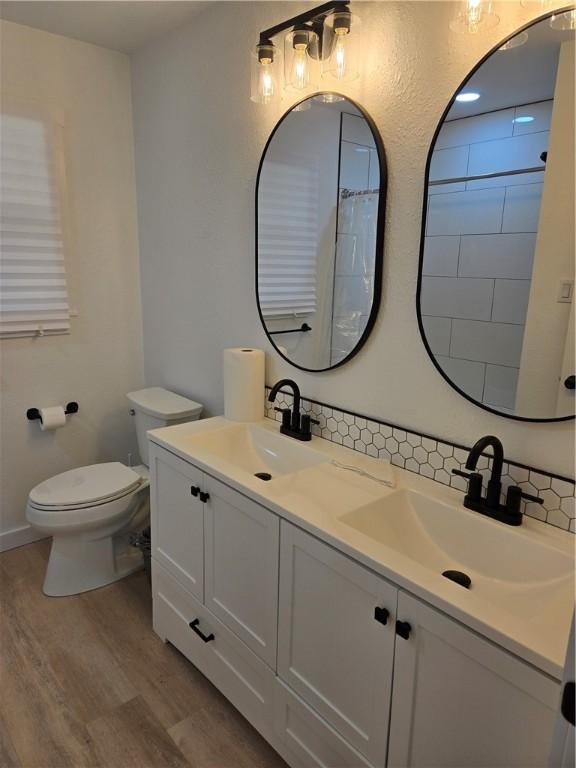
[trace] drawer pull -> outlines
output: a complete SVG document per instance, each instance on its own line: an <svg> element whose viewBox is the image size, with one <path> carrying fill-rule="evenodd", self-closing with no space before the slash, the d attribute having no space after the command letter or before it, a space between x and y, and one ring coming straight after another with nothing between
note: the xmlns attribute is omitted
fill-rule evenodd
<svg viewBox="0 0 576 768"><path fill-rule="evenodd" d="M200 492L200 488L197 486L191 486L190 491L192 495L193 496L197 498Z"/></svg>
<svg viewBox="0 0 576 768"><path fill-rule="evenodd" d="M386 626L389 616L389 611L385 608L379 607L374 608L374 619L380 623Z"/></svg>
<svg viewBox="0 0 576 768"><path fill-rule="evenodd" d="M209 493L201 491L199 495L200 495L200 498L201 502L206 503L209 499L210 498Z"/></svg>
<svg viewBox="0 0 576 768"><path fill-rule="evenodd" d="M190 628L206 643L212 641L216 638L213 633L206 635L199 629L199 619L197 618L189 623Z"/></svg>
<svg viewBox="0 0 576 768"><path fill-rule="evenodd" d="M396 634L397 634L404 639L408 639L410 635L411 631L411 626L408 622L402 621L396 621Z"/></svg>

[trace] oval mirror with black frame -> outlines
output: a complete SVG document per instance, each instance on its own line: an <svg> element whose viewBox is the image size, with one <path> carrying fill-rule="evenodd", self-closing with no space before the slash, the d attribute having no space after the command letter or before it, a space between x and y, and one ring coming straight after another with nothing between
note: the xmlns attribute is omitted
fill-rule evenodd
<svg viewBox="0 0 576 768"><path fill-rule="evenodd" d="M464 397L487 410L515 419L529 421L556 421L574 418L574 44L575 11L566 9L525 26L486 56L465 80L449 104L436 131L427 162L417 303L419 325L427 350L440 373Z"/></svg>
<svg viewBox="0 0 576 768"><path fill-rule="evenodd" d="M258 308L265 331L277 351L295 367L309 371L324 371L340 366L352 358L364 344L374 324L380 303L386 182L386 166L383 146L373 122L357 104L337 94L321 93L305 99L284 115L268 140L259 166L256 193L256 289Z"/></svg>

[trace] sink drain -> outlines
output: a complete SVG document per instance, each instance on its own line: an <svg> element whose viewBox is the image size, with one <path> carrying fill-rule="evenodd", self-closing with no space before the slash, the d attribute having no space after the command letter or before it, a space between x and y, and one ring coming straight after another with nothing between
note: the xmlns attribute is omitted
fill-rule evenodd
<svg viewBox="0 0 576 768"><path fill-rule="evenodd" d="M272 479L272 475L270 473L266 472L256 472L254 476L264 481L269 481Z"/></svg>
<svg viewBox="0 0 576 768"><path fill-rule="evenodd" d="M441 574L446 578L462 586L467 589L469 589L471 585L471 581L470 577L466 574L460 571L456 570L446 570Z"/></svg>

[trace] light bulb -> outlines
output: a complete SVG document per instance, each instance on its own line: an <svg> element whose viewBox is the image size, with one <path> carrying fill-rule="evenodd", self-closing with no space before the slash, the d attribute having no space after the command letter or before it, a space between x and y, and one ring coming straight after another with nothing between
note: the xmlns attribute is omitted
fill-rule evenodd
<svg viewBox="0 0 576 768"><path fill-rule="evenodd" d="M261 67L259 77L259 82L258 91L261 103L267 104L270 103L274 95L274 79L271 70L271 60L267 59L260 62Z"/></svg>
<svg viewBox="0 0 576 768"><path fill-rule="evenodd" d="M303 89L307 87L308 83L308 69L307 62L306 45L302 46L295 46L293 61L293 72L292 85L298 89Z"/></svg>
<svg viewBox="0 0 576 768"><path fill-rule="evenodd" d="M335 69L334 74L337 79L343 79L346 74L346 33L337 32L336 37L336 41L334 54L335 60Z"/></svg>

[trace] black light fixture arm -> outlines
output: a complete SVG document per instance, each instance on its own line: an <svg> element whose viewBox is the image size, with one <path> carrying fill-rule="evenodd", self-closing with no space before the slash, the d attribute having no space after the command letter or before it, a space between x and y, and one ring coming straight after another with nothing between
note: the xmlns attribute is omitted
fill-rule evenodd
<svg viewBox="0 0 576 768"><path fill-rule="evenodd" d="M271 38L284 31L305 25L321 19L323 20L330 12L348 9L350 0L332 0L294 17L265 30L260 33L260 44L270 44Z"/></svg>

